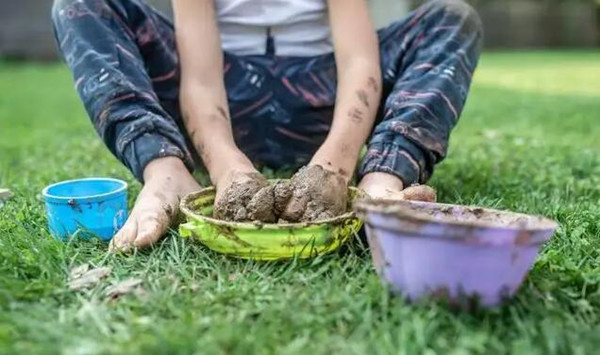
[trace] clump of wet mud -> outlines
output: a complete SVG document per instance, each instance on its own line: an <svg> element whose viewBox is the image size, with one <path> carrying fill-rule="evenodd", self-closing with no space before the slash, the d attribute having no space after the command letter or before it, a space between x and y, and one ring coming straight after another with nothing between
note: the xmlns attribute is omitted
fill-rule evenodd
<svg viewBox="0 0 600 355"><path fill-rule="evenodd" d="M317 165L303 167L288 181L279 181L273 184L259 174L250 174L244 182L232 184L215 205L214 217L219 219L240 222L245 221L269 223L286 223L311 222L335 217L344 213L349 209L348 202L347 185L343 178Z"/></svg>
<svg viewBox="0 0 600 355"><path fill-rule="evenodd" d="M279 181L274 184L273 188L274 202L274 210L277 216L279 217L280 223L288 223L288 221L284 220L280 217L284 212L287 206L289 201L293 194L293 190L291 184L287 181Z"/></svg>
<svg viewBox="0 0 600 355"><path fill-rule="evenodd" d="M285 209L280 217L291 222L307 222L332 218L346 212L348 206L347 184L341 176L318 165L305 166L297 172L289 182L292 191L290 199Z"/></svg>
<svg viewBox="0 0 600 355"><path fill-rule="evenodd" d="M269 181L259 174L248 174L248 179L241 182L235 182L226 190L224 194L215 205L214 212L214 217L220 219L232 221L260 221L268 223L272 223L277 221L273 208L274 204L273 189Z"/></svg>

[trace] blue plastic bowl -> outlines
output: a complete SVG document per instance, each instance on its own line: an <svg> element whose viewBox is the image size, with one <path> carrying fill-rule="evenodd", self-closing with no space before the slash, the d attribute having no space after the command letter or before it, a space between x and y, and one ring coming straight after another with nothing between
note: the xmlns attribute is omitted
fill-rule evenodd
<svg viewBox="0 0 600 355"><path fill-rule="evenodd" d="M50 185L43 190L50 232L57 240L67 240L70 236L77 235L85 238L98 237L106 241L110 240L114 235L124 224L128 215L127 202L127 182L110 178L88 178L82 179L65 181Z"/></svg>

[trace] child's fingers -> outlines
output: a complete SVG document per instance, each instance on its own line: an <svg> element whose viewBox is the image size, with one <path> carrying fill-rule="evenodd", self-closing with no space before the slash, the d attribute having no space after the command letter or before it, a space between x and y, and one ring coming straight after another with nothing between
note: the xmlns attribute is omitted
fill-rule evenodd
<svg viewBox="0 0 600 355"><path fill-rule="evenodd" d="M300 190L296 190L288 202L283 214L281 216L283 219L291 222L295 222L300 221L305 212L308 201L310 197L308 194L302 194L298 192Z"/></svg>
<svg viewBox="0 0 600 355"><path fill-rule="evenodd" d="M425 185L418 185L416 186L412 186L405 189L401 192L402 199L407 200L417 201L432 202L436 202L437 198L436 191L429 186Z"/></svg>
<svg viewBox="0 0 600 355"><path fill-rule="evenodd" d="M252 198L246 207L249 219L254 221L256 220L268 223L273 223L277 222L277 217L275 213L275 199L272 185L268 185L259 190Z"/></svg>

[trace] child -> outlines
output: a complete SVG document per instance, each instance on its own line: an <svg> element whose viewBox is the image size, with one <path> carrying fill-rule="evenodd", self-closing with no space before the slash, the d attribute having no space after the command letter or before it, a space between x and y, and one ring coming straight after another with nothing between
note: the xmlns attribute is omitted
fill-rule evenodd
<svg viewBox="0 0 600 355"><path fill-rule="evenodd" d="M308 166L301 170L310 192L332 201L344 193L365 142L369 147L359 167L359 186L374 198L406 198L405 187L428 180L435 165L445 157L450 132L459 118L478 59L482 29L475 11L461 0L442 0L426 3L409 16L375 33L364 0L173 0L174 25L141 0L55 0L52 14L58 44L75 80L75 86L98 133L115 156L121 160L144 185L127 222L113 240L113 248L145 247L159 240L174 219L180 197L200 187L191 174L198 154L218 192L217 203L249 186L263 186L255 164L274 168ZM284 215L299 218L315 212L304 196L295 193L283 211ZM250 189L250 195L237 201L243 205L258 191Z"/></svg>

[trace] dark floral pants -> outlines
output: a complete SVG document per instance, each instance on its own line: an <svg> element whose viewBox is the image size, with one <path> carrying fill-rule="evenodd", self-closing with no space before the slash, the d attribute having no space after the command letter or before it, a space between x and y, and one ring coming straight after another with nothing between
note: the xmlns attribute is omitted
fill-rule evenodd
<svg viewBox="0 0 600 355"><path fill-rule="evenodd" d="M55 0L52 14L57 42L66 62L73 74L76 88L96 129L110 150L141 180L145 164L158 157L178 156L193 170L196 158L182 122L178 100L180 71L173 26L171 22L141 0ZM482 33L481 21L471 7L459 0L440 0L426 3L405 18L378 31L383 79L383 96L377 121L360 168L360 176L370 172L388 172L400 177L406 185L425 181L431 176L434 166L445 157L450 133L462 111L479 55ZM336 67L333 53L314 57L283 57L271 54L251 56L240 56L224 53L224 78L236 144L255 164L278 168L299 166L308 162L327 135L332 119L336 93Z"/></svg>

